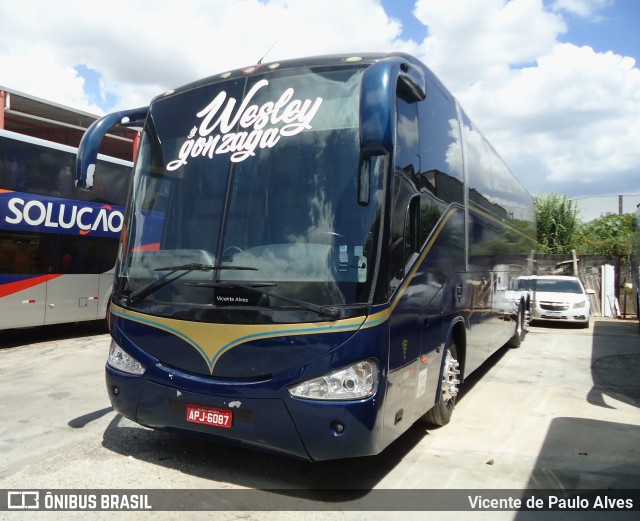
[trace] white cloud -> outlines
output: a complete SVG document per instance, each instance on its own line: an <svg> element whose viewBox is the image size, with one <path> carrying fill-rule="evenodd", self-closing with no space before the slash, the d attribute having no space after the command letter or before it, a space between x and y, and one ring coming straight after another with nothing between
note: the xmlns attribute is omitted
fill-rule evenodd
<svg viewBox="0 0 640 521"><path fill-rule="evenodd" d="M576 16L587 19L600 20L601 18L598 12L602 9L612 4L614 0L555 0L552 5L552 8L557 11L565 11Z"/></svg>
<svg viewBox="0 0 640 521"><path fill-rule="evenodd" d="M84 91L84 80L79 76L73 67L60 62L57 58L55 50L47 44L34 44L23 45L20 49L14 48L5 49L5 53L0 53L0 71L4 71L0 78L0 85L66 105L71 105L79 109L98 114L100 108L90 103L88 97Z"/></svg>
<svg viewBox="0 0 640 521"><path fill-rule="evenodd" d="M81 0L59 2L21 1L0 3L0 85L93 112L101 110L89 100L116 96L115 109L146 105L152 97L172 88L225 70L255 63L275 43L265 60L269 61L316 54L347 52L402 50L418 55L462 102L463 107L533 193L554 191L576 195L637 192L634 182L640 169L640 71L632 59L558 41L566 37L568 14L593 21L611 0L529 0L417 0L414 14L425 26L425 40L417 42L402 38L400 22L389 17L378 0L115 0L97 10L94 3ZM100 91L94 99L75 68L82 64L100 74Z"/></svg>
<svg viewBox="0 0 640 521"><path fill-rule="evenodd" d="M151 1L113 0L99 10L89 1L67 0L63 3L22 0L18 2L5 2L0 5L0 48L6 48L9 43L17 50L37 42L50 42L50 58L68 69L82 63L102 73L103 88L119 96L118 108L141 105L168 89L232 68L253 64L275 43L267 58L271 60L316 54L361 51L382 51L406 46L400 39L401 25L387 16L378 0L217 0ZM21 65L39 69L42 60L30 53ZM2 81L13 87L20 74L14 66ZM42 85L33 84L32 89L42 90ZM78 103L85 104L81 95Z"/></svg>
<svg viewBox="0 0 640 521"><path fill-rule="evenodd" d="M437 74L445 78L449 88L455 92L468 88L472 84L482 82L501 83L512 67L534 62L538 57L552 50L558 36L567 29L563 21L558 15L542 10L541 0L516 0L506 3L502 0L418 0L415 13L419 20L429 27L429 35L422 44L421 57Z"/></svg>
<svg viewBox="0 0 640 521"><path fill-rule="evenodd" d="M416 14L429 28L429 35L422 44L422 58L456 94L467 112L529 189L533 193L556 192L574 195L624 193L638 190L636 178L640 169L640 72L632 58L619 56L612 52L598 53L591 49L557 41L567 28L560 15L549 12L539 0L418 0ZM583 9L583 15L595 16L596 9L607 2L564 2L563 9Z"/></svg>

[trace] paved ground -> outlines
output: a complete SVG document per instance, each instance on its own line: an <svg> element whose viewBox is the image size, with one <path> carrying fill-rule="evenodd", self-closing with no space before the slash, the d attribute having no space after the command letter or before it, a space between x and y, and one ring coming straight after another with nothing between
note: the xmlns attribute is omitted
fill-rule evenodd
<svg viewBox="0 0 640 521"><path fill-rule="evenodd" d="M500 349L465 385L451 424L443 428L429 430L418 424L377 457L312 464L238 449L231 449L188 438L142 428L112 412L104 387L103 369L109 342L108 336L89 326L79 325L0 333L0 430L0 489L244 489L279 489L286 504L297 497L295 489L343 488L362 489L361 502L370 490L466 489L480 493L493 489L536 490L542 488L640 489L640 337L636 322L596 319L588 331L558 325L531 327L520 350ZM337 500L333 511L206 513L213 519L356 519L385 520L399 517L391 513L350 511ZM134 513L0 512L0 519L132 519ZM534 516L524 512L464 512L464 519L527 520ZM402 512L402 519L448 519L462 514L430 512ZM137 518L180 519L185 513L158 512L135 514ZM621 514L589 515L593 519L638 518ZM560 519L585 519L584 513L568 518L565 512ZM202 519L203 511L190 516Z"/></svg>

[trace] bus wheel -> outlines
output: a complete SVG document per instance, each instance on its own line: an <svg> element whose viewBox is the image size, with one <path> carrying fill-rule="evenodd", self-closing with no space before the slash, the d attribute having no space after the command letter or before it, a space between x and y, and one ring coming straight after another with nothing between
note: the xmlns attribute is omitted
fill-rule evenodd
<svg viewBox="0 0 640 521"><path fill-rule="evenodd" d="M524 315L524 309L522 303L518 308L516 316L516 323L514 333L510 340L508 341L507 346L511 348L519 348L524 337L524 322L525 324Z"/></svg>
<svg viewBox="0 0 640 521"><path fill-rule="evenodd" d="M452 338L446 352L441 387L441 394L439 402L434 405L431 409L424 414L421 420L428 425L441 426L446 425L450 421L455 405L456 396L458 394L460 381L458 380L459 370L459 363L457 359L457 350L454 338Z"/></svg>

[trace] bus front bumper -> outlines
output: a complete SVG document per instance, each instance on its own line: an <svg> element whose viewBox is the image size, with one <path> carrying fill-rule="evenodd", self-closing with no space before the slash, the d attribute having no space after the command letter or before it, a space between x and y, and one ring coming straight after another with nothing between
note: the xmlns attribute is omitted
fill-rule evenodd
<svg viewBox="0 0 640 521"><path fill-rule="evenodd" d="M375 418L379 411L375 398L356 402L321 402L295 399L290 397L263 397L266 393L254 384L250 392L245 389L238 393L227 392L225 396L218 393L193 392L167 384L152 381L143 376L130 376L106 365L106 383L112 405L117 412L142 425L156 429L176 431L205 437L213 442L286 455L291 457L315 461L372 455L381 451L381 433ZM231 411L232 419L230 428L197 423L187 420L189 405Z"/></svg>

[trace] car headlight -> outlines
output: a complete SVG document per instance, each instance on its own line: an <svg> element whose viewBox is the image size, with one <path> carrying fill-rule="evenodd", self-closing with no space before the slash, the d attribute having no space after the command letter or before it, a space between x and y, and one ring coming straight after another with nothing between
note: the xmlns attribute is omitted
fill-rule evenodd
<svg viewBox="0 0 640 521"><path fill-rule="evenodd" d="M379 367L377 362L373 360L365 360L348 367L306 381L289 388L289 392L292 397L321 400L350 400L366 398L373 395L376 391L379 379Z"/></svg>
<svg viewBox="0 0 640 521"><path fill-rule="evenodd" d="M581 308L585 308L586 306L586 301L584 300L582 301L581 301L574 303L573 308L576 309Z"/></svg>
<svg viewBox="0 0 640 521"><path fill-rule="evenodd" d="M133 357L126 352L112 339L109 352L108 363L113 368L126 373L134 375L143 375L146 369L144 365L139 362Z"/></svg>

